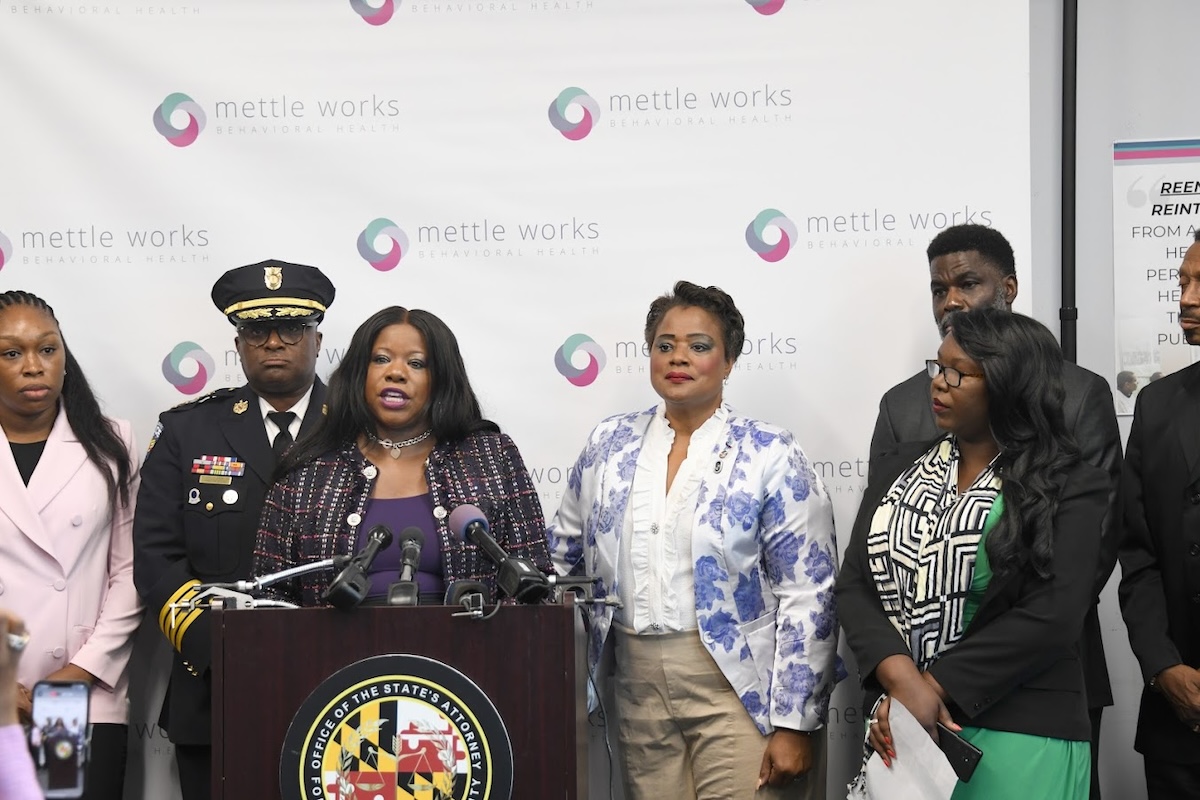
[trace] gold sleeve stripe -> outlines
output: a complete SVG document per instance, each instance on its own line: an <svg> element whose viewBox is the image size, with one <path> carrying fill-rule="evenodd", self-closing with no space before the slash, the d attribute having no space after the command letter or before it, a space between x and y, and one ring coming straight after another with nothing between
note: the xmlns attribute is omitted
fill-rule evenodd
<svg viewBox="0 0 1200 800"><path fill-rule="evenodd" d="M195 593L200 582L195 579L191 579L180 587L164 604L160 611L158 622L160 628L168 638L172 638L172 634L170 629L171 609L172 605L182 601L191 593Z"/></svg>
<svg viewBox="0 0 1200 800"><path fill-rule="evenodd" d="M204 611L204 608L197 608L189 612L184 618L177 617L177 625L170 637L172 644L177 651L182 651L182 644L183 638L187 630Z"/></svg>

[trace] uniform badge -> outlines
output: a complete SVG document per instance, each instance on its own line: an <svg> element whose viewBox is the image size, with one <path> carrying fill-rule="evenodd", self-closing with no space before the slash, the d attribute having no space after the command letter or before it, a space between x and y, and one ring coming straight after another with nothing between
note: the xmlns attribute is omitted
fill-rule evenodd
<svg viewBox="0 0 1200 800"><path fill-rule="evenodd" d="M233 407L233 412L239 415L245 412L248 408L248 401L243 399L236 402Z"/></svg>
<svg viewBox="0 0 1200 800"><path fill-rule="evenodd" d="M163 425L161 420L157 423L151 437L146 451L148 455L153 449L157 441L163 430Z"/></svg>
<svg viewBox="0 0 1200 800"><path fill-rule="evenodd" d="M264 267L264 282L267 289L274 291L280 289L282 285L282 267Z"/></svg>

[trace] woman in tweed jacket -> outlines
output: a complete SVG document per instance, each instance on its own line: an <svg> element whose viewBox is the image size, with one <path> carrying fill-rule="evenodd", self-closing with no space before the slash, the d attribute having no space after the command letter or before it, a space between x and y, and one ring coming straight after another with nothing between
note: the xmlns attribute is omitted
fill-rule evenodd
<svg viewBox="0 0 1200 800"><path fill-rule="evenodd" d="M417 578L424 602L432 602L455 579L478 579L494 590L495 567L476 546L453 535L448 526L449 512L463 503L478 506L489 520L493 537L512 555L529 559L547 572L550 567L540 503L516 445L493 423L484 419L468 379L456 339L442 320L427 311L390 307L373 315L356 330L344 357L330 379L325 422L298 441L282 460L262 512L255 556L255 574L261 575L359 550L374 524L383 524L395 532L414 525L426 536ZM274 596L306 606L316 606L334 574L326 569L274 587ZM370 598L382 599L400 571L399 543L381 550L372 567Z"/></svg>

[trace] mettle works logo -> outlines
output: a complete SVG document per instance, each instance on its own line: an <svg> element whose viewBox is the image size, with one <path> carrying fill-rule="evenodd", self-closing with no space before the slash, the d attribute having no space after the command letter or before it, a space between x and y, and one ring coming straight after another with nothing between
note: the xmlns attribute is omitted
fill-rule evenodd
<svg viewBox="0 0 1200 800"><path fill-rule="evenodd" d="M389 271L396 267L405 254L409 251L409 241L406 233L392 221L386 218L376 218L369 223L359 235L357 241L357 248L361 257L377 270L383 272ZM376 241L381 236L387 237L391 243L385 253L376 249Z"/></svg>
<svg viewBox="0 0 1200 800"><path fill-rule="evenodd" d="M394 0L384 0L378 7L374 7L363 0L350 0L350 6L364 21L373 26L381 26L388 22L393 16L395 9Z"/></svg>
<svg viewBox="0 0 1200 800"><path fill-rule="evenodd" d="M206 116L202 108L187 94L175 92L168 95L154 111L153 120L156 130L171 144L177 147L185 147L194 143L206 125ZM176 128L171 120L177 112L186 113L188 121L184 128Z"/></svg>
<svg viewBox="0 0 1200 800"><path fill-rule="evenodd" d="M11 242L0 230L0 270L11 260L13 252L13 247Z"/></svg>
<svg viewBox="0 0 1200 800"><path fill-rule="evenodd" d="M783 6L786 0L745 0L756 12L762 15L772 15L778 12Z"/></svg>
<svg viewBox="0 0 1200 800"><path fill-rule="evenodd" d="M212 357L197 344L190 341L183 341L174 347L162 362L163 377L181 393L187 395L195 395L203 389L216 368ZM184 361L190 359L196 364L195 374L189 377L184 375L181 369Z"/></svg>
<svg viewBox="0 0 1200 800"><path fill-rule="evenodd" d="M556 370L572 384L578 387L588 386L594 382L607 363L606 355L602 347L586 334L577 333L568 337L555 353L554 359ZM574 358L577 352L582 352L588 356L587 364L581 368L574 366Z"/></svg>
<svg viewBox="0 0 1200 800"><path fill-rule="evenodd" d="M749 247L765 261L774 263L780 261L787 255L798 236L794 223L781 212L775 209L769 208L759 213L746 228L745 238ZM764 234L769 227L774 227L780 232L779 241L774 244L767 243Z"/></svg>
<svg viewBox="0 0 1200 800"><path fill-rule="evenodd" d="M577 141L586 137L592 130L601 115L598 103L583 90L577 87L568 87L561 92L549 106L548 115L550 123L568 140ZM567 119L567 111L574 104L582 110L582 118L577 122L572 122Z"/></svg>

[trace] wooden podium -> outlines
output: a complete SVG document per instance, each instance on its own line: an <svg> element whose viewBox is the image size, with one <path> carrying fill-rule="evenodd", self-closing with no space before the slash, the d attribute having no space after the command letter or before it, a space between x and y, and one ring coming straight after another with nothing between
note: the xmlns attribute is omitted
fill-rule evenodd
<svg viewBox="0 0 1200 800"><path fill-rule="evenodd" d="M335 673L355 663L384 653L423 656L459 671L478 686L495 707L512 744L512 800L587 800L586 646L580 612L569 595L563 605L503 605L490 620L452 616L462 609L442 606L394 607L361 607L349 613L333 609L263 609L214 611L212 672L213 798L228 799L298 797L296 786L281 787L280 764L286 736L300 708L318 701ZM335 797L322 793L314 783L302 788L304 798ZM509 800L509 794L492 790L489 800Z"/></svg>

